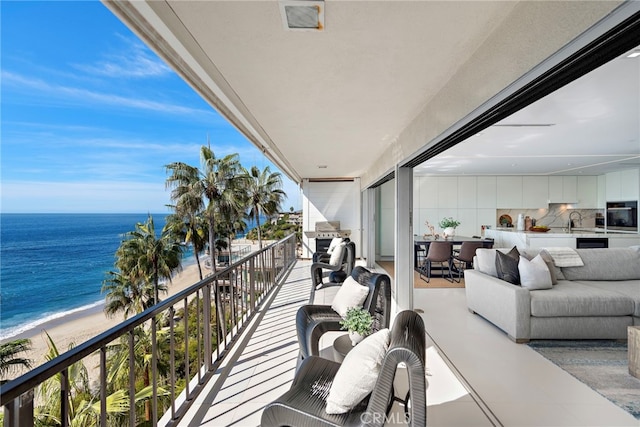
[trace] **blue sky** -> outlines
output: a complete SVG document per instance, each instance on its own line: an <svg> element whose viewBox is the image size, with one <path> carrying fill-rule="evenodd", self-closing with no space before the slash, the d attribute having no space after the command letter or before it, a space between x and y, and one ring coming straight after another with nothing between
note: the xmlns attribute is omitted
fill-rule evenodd
<svg viewBox="0 0 640 427"><path fill-rule="evenodd" d="M242 166L277 169L250 143L207 104L104 6L99 1L12 2L2 0L1 5L1 197L0 212L141 212L164 213L170 200L164 185L166 177L164 165L178 160L199 167L199 148L209 140L216 157L238 152ZM284 189L288 196L282 209L301 208L298 187L283 175Z"/></svg>

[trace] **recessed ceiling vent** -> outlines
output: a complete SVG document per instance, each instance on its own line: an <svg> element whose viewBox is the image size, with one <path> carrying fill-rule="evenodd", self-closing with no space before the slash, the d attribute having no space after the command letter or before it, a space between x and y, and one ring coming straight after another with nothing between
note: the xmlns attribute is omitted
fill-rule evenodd
<svg viewBox="0 0 640 427"><path fill-rule="evenodd" d="M280 8L285 29L292 31L322 31L324 28L324 2L313 0L284 0L280 2Z"/></svg>

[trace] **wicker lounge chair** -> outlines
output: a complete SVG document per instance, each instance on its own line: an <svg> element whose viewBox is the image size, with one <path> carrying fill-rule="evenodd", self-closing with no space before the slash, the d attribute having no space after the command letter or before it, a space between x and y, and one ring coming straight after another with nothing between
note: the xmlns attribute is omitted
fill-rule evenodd
<svg viewBox="0 0 640 427"><path fill-rule="evenodd" d="M325 410L328 394L340 364L315 356L307 357L296 375L290 390L264 408L261 421L261 427L280 426L382 426L388 418L388 412L394 400L404 402L410 426L426 426L425 337L425 330L423 321L417 313L407 310L398 314L392 328L389 348L382 362L382 366L372 393L347 413L336 415L327 414ZM404 363L408 375L409 395L399 397L394 395L393 384L399 363ZM411 399L410 405L405 401Z"/></svg>
<svg viewBox="0 0 640 427"><path fill-rule="evenodd" d="M308 304L299 308L296 317L296 324L301 360L311 355L319 355L319 341L321 336L328 331L337 331L341 330L340 320L342 320L339 314L328 305L318 305ZM374 332L389 326L391 298L391 286L389 276L385 274L373 273L361 266L356 266L350 274L361 285L369 287L369 293L363 305L372 315L374 319L373 328ZM312 295L314 291L312 286Z"/></svg>

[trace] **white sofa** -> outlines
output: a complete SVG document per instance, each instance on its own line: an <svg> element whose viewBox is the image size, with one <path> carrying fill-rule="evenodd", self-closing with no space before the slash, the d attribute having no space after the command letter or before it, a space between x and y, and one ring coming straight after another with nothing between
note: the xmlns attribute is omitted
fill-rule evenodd
<svg viewBox="0 0 640 427"><path fill-rule="evenodd" d="M535 339L627 339L627 326L640 325L640 251L637 247L627 248L595 249L576 249L584 264L580 267L553 267L558 280L551 289L531 290L507 282L491 275L491 271L483 271L476 258L473 270L465 270L465 284L468 310L483 317L507 333L510 339L519 343ZM531 258L537 254L538 250L520 251L523 256ZM492 251L486 248L477 251ZM504 252L510 249L499 249Z"/></svg>

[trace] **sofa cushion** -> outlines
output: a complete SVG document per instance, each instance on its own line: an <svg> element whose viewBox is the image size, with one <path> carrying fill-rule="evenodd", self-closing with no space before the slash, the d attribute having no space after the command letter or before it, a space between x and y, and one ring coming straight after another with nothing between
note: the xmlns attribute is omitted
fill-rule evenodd
<svg viewBox="0 0 640 427"><path fill-rule="evenodd" d="M633 315L636 317L640 317L640 280L630 280L626 281L618 281L614 282L602 281L579 281L578 283L596 288L602 289L619 293L631 298L634 302L634 310Z"/></svg>
<svg viewBox="0 0 640 427"><path fill-rule="evenodd" d="M530 261L523 256L521 256L518 264L518 268L520 279L520 283L522 287L532 290L549 289L552 287L552 281L550 273L546 263L539 254Z"/></svg>
<svg viewBox="0 0 640 427"><path fill-rule="evenodd" d="M500 279L516 285L520 285L520 279L518 265L520 257L517 248L513 247L507 254L497 250L495 259L497 276Z"/></svg>
<svg viewBox="0 0 640 427"><path fill-rule="evenodd" d="M576 282L561 280L552 289L530 292L531 304L531 315L535 317L564 317L587 316L630 316L634 311L634 302L632 298L612 290L597 288Z"/></svg>
<svg viewBox="0 0 640 427"><path fill-rule="evenodd" d="M605 280L609 281L630 280L640 279L640 254L635 250L628 248L593 248L589 249L578 249L576 250L584 262L584 266L580 267L563 267L562 271L566 280Z"/></svg>
<svg viewBox="0 0 640 427"><path fill-rule="evenodd" d="M557 284L558 280L564 280L565 278L560 268L556 266L550 254L545 250L541 250L539 254L546 263L549 270L551 276L552 284L553 285Z"/></svg>

